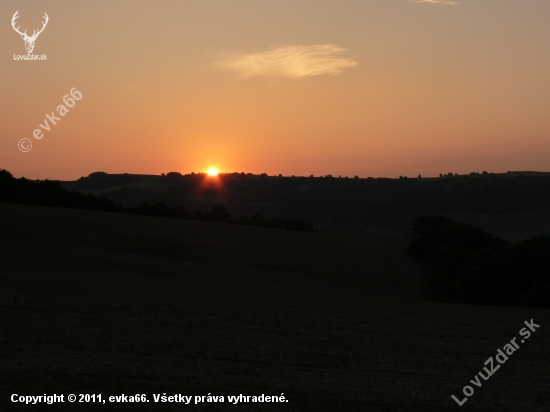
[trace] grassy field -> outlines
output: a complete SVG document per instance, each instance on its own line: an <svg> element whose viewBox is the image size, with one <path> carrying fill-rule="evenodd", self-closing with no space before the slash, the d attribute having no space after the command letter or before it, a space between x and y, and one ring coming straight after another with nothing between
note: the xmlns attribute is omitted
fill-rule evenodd
<svg viewBox="0 0 550 412"><path fill-rule="evenodd" d="M59 411L113 410L282 411L546 411L550 402L547 377L550 367L550 311L421 302L422 272L407 258L405 241L346 237L201 222L29 206L0 204L0 411L52 410ZM531 318L542 327L485 383L461 408L451 399L452 393L462 400L462 390L491 357L524 327L523 322ZM149 404L66 404L27 406L8 402L12 393L26 395L83 393L108 395L147 393ZM153 403L153 394L224 395L226 402L191 405ZM228 404L227 395L278 395L284 393L288 403Z"/></svg>

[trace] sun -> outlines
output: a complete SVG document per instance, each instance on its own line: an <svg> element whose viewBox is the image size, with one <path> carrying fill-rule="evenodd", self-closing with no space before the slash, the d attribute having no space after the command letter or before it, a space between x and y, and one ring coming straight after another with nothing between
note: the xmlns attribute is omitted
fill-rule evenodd
<svg viewBox="0 0 550 412"><path fill-rule="evenodd" d="M207 174L210 176L217 176L219 172L218 173L218 169L214 168L210 168L209 170L208 168Z"/></svg>

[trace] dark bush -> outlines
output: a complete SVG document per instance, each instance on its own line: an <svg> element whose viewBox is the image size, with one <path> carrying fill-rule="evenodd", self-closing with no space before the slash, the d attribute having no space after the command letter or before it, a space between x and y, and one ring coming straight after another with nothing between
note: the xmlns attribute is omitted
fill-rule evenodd
<svg viewBox="0 0 550 412"><path fill-rule="evenodd" d="M434 216L423 216L416 219L414 229L414 236L409 248L410 253L420 262L428 268L430 274L427 293L430 299L466 303L514 306L550 307L550 237L537 237L515 244L496 237L478 228L455 222L451 218Z"/></svg>

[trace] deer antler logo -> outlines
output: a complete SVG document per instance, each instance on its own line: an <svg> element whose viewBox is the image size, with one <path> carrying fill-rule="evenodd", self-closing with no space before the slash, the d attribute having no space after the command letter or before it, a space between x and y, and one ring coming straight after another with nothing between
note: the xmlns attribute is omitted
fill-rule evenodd
<svg viewBox="0 0 550 412"><path fill-rule="evenodd" d="M48 23L49 19L48 15L45 13L44 17L45 19L43 26L40 30L34 30L32 36L27 36L26 30L22 33L16 25L16 21L18 17L18 10L13 16L12 21L12 26L15 31L20 34L22 38L25 42L25 46L28 54L32 53L35 45L35 42L40 33L43 31Z"/></svg>

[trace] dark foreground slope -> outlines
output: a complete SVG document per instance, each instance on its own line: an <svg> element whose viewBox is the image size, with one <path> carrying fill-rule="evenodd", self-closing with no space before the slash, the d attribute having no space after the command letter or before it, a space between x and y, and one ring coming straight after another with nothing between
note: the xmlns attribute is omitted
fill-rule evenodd
<svg viewBox="0 0 550 412"><path fill-rule="evenodd" d="M0 411L54 410L59 411L113 410L284 411L447 411L460 408L452 401L483 366L484 361L516 335L525 320L533 318L542 327L472 396L461 409L481 411L544 411L550 401L547 384L550 355L550 314L549 310L488 307L429 303L408 299L419 293L419 271L405 256L406 243L179 220L31 206L0 204L0 371ZM108 395L147 393L149 404L59 404L47 407L9 404L12 393L26 395L83 393ZM225 404L153 404L153 394L225 395ZM285 395L288 404L227 404L227 395L263 395Z"/></svg>

